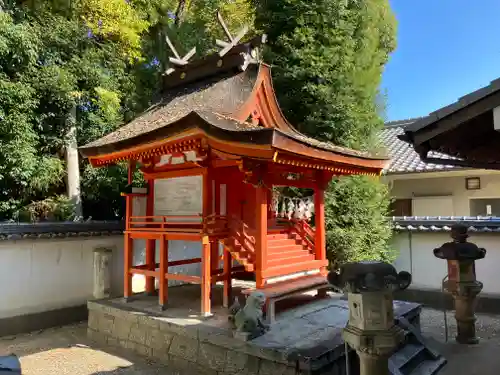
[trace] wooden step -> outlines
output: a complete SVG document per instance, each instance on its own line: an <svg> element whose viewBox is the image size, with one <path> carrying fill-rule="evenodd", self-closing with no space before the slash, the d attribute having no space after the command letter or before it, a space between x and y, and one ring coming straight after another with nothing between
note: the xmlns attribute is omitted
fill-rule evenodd
<svg viewBox="0 0 500 375"><path fill-rule="evenodd" d="M307 250L301 245L300 245L293 243L295 244L284 244L280 246L269 246L268 244L268 253L287 253L292 251L303 250Z"/></svg>
<svg viewBox="0 0 500 375"><path fill-rule="evenodd" d="M269 239L267 240L268 246L270 245L274 245L279 244L285 242L300 242L296 239L292 238L281 238L279 239Z"/></svg>
<svg viewBox="0 0 500 375"><path fill-rule="evenodd" d="M263 271L263 277L266 278L288 275L300 272L308 271L318 269L322 267L326 267L328 264L328 260L314 260L306 262L283 266L280 265L276 266L270 267Z"/></svg>
<svg viewBox="0 0 500 375"><path fill-rule="evenodd" d="M268 244L272 244L287 243L299 242L300 240L293 238L281 238L279 239L268 239L267 242Z"/></svg>
<svg viewBox="0 0 500 375"><path fill-rule="evenodd" d="M273 234L268 234L267 237L268 241L271 240L276 240L289 239L290 237L288 233L275 233Z"/></svg>
<svg viewBox="0 0 500 375"><path fill-rule="evenodd" d="M280 267L285 267L289 265L292 265L299 264L314 260L314 255L305 253L307 254L302 254L298 256L292 257L286 255L281 258L270 260L268 260L268 267L272 268L277 266Z"/></svg>
<svg viewBox="0 0 500 375"><path fill-rule="evenodd" d="M289 229L284 227L280 227L270 228L268 226L267 232L270 234L275 234L288 233L289 231Z"/></svg>
<svg viewBox="0 0 500 375"><path fill-rule="evenodd" d="M278 259L283 259L283 257L296 257L302 255L307 255L311 254L308 250L300 249L302 250L288 251L284 253L280 252L275 252L269 253L268 251L268 258L269 260Z"/></svg>
<svg viewBox="0 0 500 375"><path fill-rule="evenodd" d="M239 263L244 266L245 270L249 272L253 272L255 270L254 263L253 253L246 252L242 250L241 246L234 246L234 241L220 241L223 245L230 253L233 259Z"/></svg>

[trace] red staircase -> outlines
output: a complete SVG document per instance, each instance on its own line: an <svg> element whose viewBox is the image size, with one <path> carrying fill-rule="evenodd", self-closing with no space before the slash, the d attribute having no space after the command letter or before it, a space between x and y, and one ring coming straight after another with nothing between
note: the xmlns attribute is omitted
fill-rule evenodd
<svg viewBox="0 0 500 375"><path fill-rule="evenodd" d="M292 227L278 231L273 228L267 236L268 240L267 253L267 266L263 273L263 277L268 278L287 275L299 272L308 271L322 267L324 262L315 259L314 248L312 241L304 239L302 235Z"/></svg>
<svg viewBox="0 0 500 375"><path fill-rule="evenodd" d="M263 277L268 278L287 275L294 273L317 269L325 265L323 261L315 260L313 239L314 231L305 223L297 223L285 227L277 228L276 227L268 229L267 242L267 266L263 271ZM244 223L236 219L230 225L230 236L221 242L227 250L231 253L233 258L239 263L244 266L245 270L251 272L255 272L255 238L253 235L253 230Z"/></svg>

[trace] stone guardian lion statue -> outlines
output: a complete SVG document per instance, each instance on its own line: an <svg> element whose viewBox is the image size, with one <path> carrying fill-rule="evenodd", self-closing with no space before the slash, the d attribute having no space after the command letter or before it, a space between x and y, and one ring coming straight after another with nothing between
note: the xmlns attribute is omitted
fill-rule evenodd
<svg viewBox="0 0 500 375"><path fill-rule="evenodd" d="M251 340L264 334L269 330L269 326L264 322L262 310L266 301L266 297L264 293L256 291L249 295L243 308L239 305L239 301L237 299L230 309L230 315L229 319L232 323L235 331L235 336L243 337L247 340Z"/></svg>

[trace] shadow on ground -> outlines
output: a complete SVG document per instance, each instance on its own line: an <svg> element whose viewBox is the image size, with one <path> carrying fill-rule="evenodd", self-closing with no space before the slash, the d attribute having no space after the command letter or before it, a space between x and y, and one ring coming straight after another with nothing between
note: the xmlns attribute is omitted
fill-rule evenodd
<svg viewBox="0 0 500 375"><path fill-rule="evenodd" d="M51 329L24 335L2 338L0 340L0 356L12 353L18 355L21 361L23 375L57 375L61 374L76 375L99 375L103 374L116 375L151 375L158 374L171 375L176 374L165 367L137 356L127 351L111 347L101 347L89 341L86 336L86 322L79 324Z"/></svg>

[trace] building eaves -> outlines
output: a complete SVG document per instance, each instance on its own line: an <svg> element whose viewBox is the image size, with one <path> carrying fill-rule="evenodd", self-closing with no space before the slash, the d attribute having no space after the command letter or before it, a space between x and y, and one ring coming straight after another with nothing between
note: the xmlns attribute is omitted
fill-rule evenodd
<svg viewBox="0 0 500 375"><path fill-rule="evenodd" d="M404 133L405 128L420 118L414 118L412 119L393 121L386 123L384 129L379 133L379 137L386 148L390 160L389 164L384 171L384 174L389 175L414 173L435 172L460 169L457 166L435 164L423 162L419 155L409 143L405 142L398 137ZM428 157L438 158L452 160L451 156L435 152L429 152Z"/></svg>
<svg viewBox="0 0 500 375"><path fill-rule="evenodd" d="M409 132L415 132L432 124L447 116L448 116L474 103L500 91L500 78L490 81L490 84L464 96L460 98L455 102L439 109L420 119L412 123L406 130Z"/></svg>
<svg viewBox="0 0 500 375"><path fill-rule="evenodd" d="M500 233L500 217L456 217L452 216L444 217L418 217L393 217L391 218L393 229L398 232L450 232L453 224L459 223L467 226L470 233Z"/></svg>

